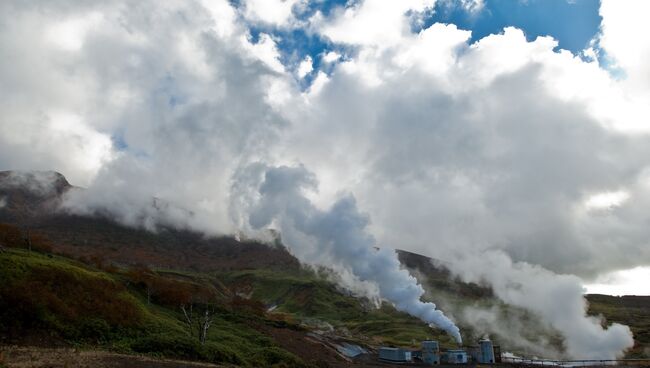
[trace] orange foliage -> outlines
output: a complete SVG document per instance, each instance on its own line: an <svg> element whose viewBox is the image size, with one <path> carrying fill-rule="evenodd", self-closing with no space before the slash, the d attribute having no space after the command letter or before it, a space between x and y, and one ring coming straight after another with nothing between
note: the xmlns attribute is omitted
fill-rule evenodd
<svg viewBox="0 0 650 368"><path fill-rule="evenodd" d="M151 298L157 303L166 306L175 307L193 302L208 302L215 298L215 292L209 287L193 283L166 278L143 266L139 266L132 269L127 273L127 277L135 284L144 289Z"/></svg>
<svg viewBox="0 0 650 368"><path fill-rule="evenodd" d="M65 322L76 322L90 316L103 319L111 325L128 327L138 325L142 317L140 310L134 302L126 298L122 298L120 294L125 291L124 287L120 284L104 278L81 275L71 271L48 267L34 269L24 278L0 288L0 302L9 308L5 311L13 316L4 316L4 320L16 320L23 324L49 323L53 318Z"/></svg>
<svg viewBox="0 0 650 368"><path fill-rule="evenodd" d="M48 253L52 253L52 245L48 239L42 234L37 232L30 232L29 235L29 241L31 241L31 245L32 249L38 251Z"/></svg>
<svg viewBox="0 0 650 368"><path fill-rule="evenodd" d="M186 283L173 280L168 280L161 278L156 278L152 280L152 288L154 291L154 297L159 304L169 306L175 306L173 307L191 302L193 294L193 289L191 284Z"/></svg>
<svg viewBox="0 0 650 368"><path fill-rule="evenodd" d="M7 224L0 224L0 245L17 248L27 248L31 245L32 250L43 252L52 252L52 246L50 242L43 234L36 232L24 232L14 226Z"/></svg>
<svg viewBox="0 0 650 368"><path fill-rule="evenodd" d="M243 298L237 295L235 295L230 302L230 306L236 311L246 311L254 314L259 316L263 316L266 312L266 308L264 304L258 300L250 299Z"/></svg>
<svg viewBox="0 0 650 368"><path fill-rule="evenodd" d="M0 224L0 244L9 247L25 247L25 242L21 231L19 228L6 224Z"/></svg>

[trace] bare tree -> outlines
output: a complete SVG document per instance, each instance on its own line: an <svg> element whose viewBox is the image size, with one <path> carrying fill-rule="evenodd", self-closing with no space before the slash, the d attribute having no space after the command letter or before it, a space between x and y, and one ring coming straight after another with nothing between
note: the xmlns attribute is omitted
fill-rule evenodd
<svg viewBox="0 0 650 368"><path fill-rule="evenodd" d="M207 333L214 319L215 310L207 305L204 312L204 315L200 322L200 340L201 344L205 344Z"/></svg>
<svg viewBox="0 0 650 368"><path fill-rule="evenodd" d="M190 336L193 336L193 329L194 331L193 324L194 326L193 321L194 317L193 312L193 303L189 303L189 309L183 304L182 303L180 307L184 315Z"/></svg>
<svg viewBox="0 0 650 368"><path fill-rule="evenodd" d="M198 316L195 316L194 311L194 303L189 303L187 306L182 303L180 307L185 319L185 324L187 325L190 336L195 336L195 329L196 331L196 335L201 344L205 344L208 332L214 320L214 317L216 313L216 308L209 303L203 303L203 312L198 312Z"/></svg>

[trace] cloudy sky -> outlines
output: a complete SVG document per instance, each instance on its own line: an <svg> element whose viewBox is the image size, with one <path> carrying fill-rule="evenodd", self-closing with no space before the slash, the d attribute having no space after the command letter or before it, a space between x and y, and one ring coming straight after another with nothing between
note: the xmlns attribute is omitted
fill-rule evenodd
<svg viewBox="0 0 650 368"><path fill-rule="evenodd" d="M580 295L585 284L590 292L650 294L650 106L650 26L646 19L650 1L590 0L347 0L171 0L167 1L11 0L0 2L0 169L55 170L88 191L70 200L69 207L81 212L107 208L121 221L139 226L169 223L214 234L256 231L252 215L271 208L280 213L277 201L298 196L310 213L332 213L342 201L352 203L365 232L379 247L407 249L440 259L465 279L489 281L505 300L531 308L554 290L538 291L540 280L554 280ZM276 196L268 204L264 193L246 190L256 169L292 168L291 196ZM319 261L319 250L295 251L307 261ZM170 206L151 210L151 197L163 199ZM523 281L516 289L501 281L515 277ZM259 223L273 227L273 220Z"/></svg>

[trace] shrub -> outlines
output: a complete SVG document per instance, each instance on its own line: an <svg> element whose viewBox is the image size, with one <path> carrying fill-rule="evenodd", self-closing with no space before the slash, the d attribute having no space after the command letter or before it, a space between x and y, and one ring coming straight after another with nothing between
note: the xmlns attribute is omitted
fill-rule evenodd
<svg viewBox="0 0 650 368"><path fill-rule="evenodd" d="M143 353L152 353L165 356L187 359L206 359L199 342L187 336L180 335L158 334L142 337L131 344L131 349L136 352Z"/></svg>
<svg viewBox="0 0 650 368"><path fill-rule="evenodd" d="M286 351L276 347L267 347L256 352L253 358L253 363L257 366L292 368L305 367L304 363L301 359Z"/></svg>
<svg viewBox="0 0 650 368"><path fill-rule="evenodd" d="M14 226L0 223L0 245L4 245L8 247L19 248L27 248L31 245L32 250L43 252L52 252L52 246L49 240L43 235L37 232L24 232Z"/></svg>
<svg viewBox="0 0 650 368"><path fill-rule="evenodd" d="M40 258L28 258L28 262L14 264L22 272L13 274L13 278L0 286L0 323L10 335L19 335L23 329L51 329L63 337L72 340L84 339L99 342L107 341L112 330L139 326L144 315L135 300L128 295L122 285L110 279L55 261L48 264L40 263Z"/></svg>
<svg viewBox="0 0 650 368"><path fill-rule="evenodd" d="M238 365L243 365L245 362L240 355L236 351L229 347L213 342L208 342L204 345L205 359L215 363L230 363Z"/></svg>
<svg viewBox="0 0 650 368"><path fill-rule="evenodd" d="M0 243L8 247L24 247L25 243L21 230L16 227L6 224L0 223Z"/></svg>
<svg viewBox="0 0 650 368"><path fill-rule="evenodd" d="M196 339L182 335L156 334L140 338L130 344L130 350L140 353L194 360L200 360L209 361L215 363L229 363L237 365L247 365L246 360L232 347L216 342L207 342L202 346ZM253 365L256 366L269 366L269 364L263 363ZM265 362L264 357L261 362Z"/></svg>
<svg viewBox="0 0 650 368"><path fill-rule="evenodd" d="M93 339L97 341L95 342L102 343L108 341L110 337L111 331L111 327L105 320L97 318L86 318L81 321L79 328L80 334L82 338L89 339Z"/></svg>

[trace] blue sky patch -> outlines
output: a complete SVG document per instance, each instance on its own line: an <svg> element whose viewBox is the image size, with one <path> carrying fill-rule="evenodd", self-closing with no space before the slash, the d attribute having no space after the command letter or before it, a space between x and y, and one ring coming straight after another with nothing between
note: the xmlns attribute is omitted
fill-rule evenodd
<svg viewBox="0 0 650 368"><path fill-rule="evenodd" d="M434 10L425 15L421 22L414 29L414 33L429 27L436 22L452 23L463 29L472 31L471 43L489 35L501 33L505 27L513 26L523 30L528 40L532 41L539 36L551 36L558 41L559 47L580 55L582 50L588 47L591 40L598 34L601 21L599 13L600 0L485 0L484 8L475 12L470 12L463 8L458 1L438 1ZM284 65L296 66L308 55L312 56L314 71L321 70L321 60L320 55L329 51L338 51L343 54L346 46L334 44L325 38L302 28L290 29L258 24L251 26L250 31L253 42L257 42L260 33L266 33L273 37L281 53L281 61ZM351 6L359 1L331 0L310 2L306 7L293 10L297 20L305 22L318 11L328 17L336 7ZM309 86L317 72L312 72L299 82L304 87Z"/></svg>
<svg viewBox="0 0 650 368"><path fill-rule="evenodd" d="M598 33L601 20L599 13L600 2L595 0L486 0L484 8L476 13L469 12L453 2L439 2L436 6L435 11L423 24L424 29L437 22L452 23L463 29L472 30L472 43L490 34L499 34L506 26L512 26L522 29L525 33L527 38L530 42L539 36L545 36L549 35L558 40L560 48L569 50L576 54L580 53Z"/></svg>

